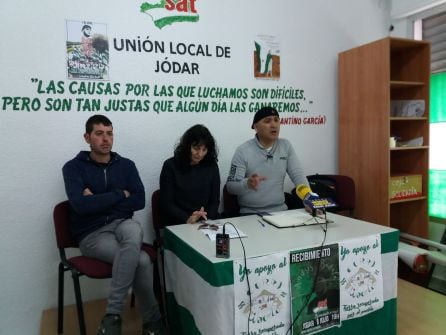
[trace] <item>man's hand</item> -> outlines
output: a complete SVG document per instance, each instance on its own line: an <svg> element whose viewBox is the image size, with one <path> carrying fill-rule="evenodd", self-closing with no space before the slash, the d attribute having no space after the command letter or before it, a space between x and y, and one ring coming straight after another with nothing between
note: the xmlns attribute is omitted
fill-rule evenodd
<svg viewBox="0 0 446 335"><path fill-rule="evenodd" d="M88 196L93 195L93 194L89 188L85 188L83 191L83 195L86 196Z"/></svg>
<svg viewBox="0 0 446 335"><path fill-rule="evenodd" d="M311 214L313 213L313 211L310 207L309 205L304 203L304 205L305 211Z"/></svg>
<svg viewBox="0 0 446 335"><path fill-rule="evenodd" d="M253 174L248 178L247 182L248 188L257 191L258 187L262 181L266 180L267 178L268 177L257 175L259 174Z"/></svg>
<svg viewBox="0 0 446 335"><path fill-rule="evenodd" d="M309 205L309 204L304 202L304 207L306 211L307 212L313 215L320 216L324 215L324 211L321 209L315 209L313 210Z"/></svg>
<svg viewBox="0 0 446 335"><path fill-rule="evenodd" d="M83 191L83 194L84 196L88 196L93 195L93 194L89 188L85 188ZM126 190L123 190L124 194L125 194L125 198L128 198L130 196L130 192Z"/></svg>
<svg viewBox="0 0 446 335"><path fill-rule="evenodd" d="M196 211L195 210L189 218L188 217L187 223L192 224L197 222L200 218L205 218L203 219L207 220L207 213L208 212L204 211L204 207L201 207L200 210Z"/></svg>

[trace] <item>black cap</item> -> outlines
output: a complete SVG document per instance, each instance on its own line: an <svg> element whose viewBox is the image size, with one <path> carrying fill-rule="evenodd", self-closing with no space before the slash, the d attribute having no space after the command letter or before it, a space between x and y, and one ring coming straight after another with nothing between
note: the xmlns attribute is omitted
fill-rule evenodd
<svg viewBox="0 0 446 335"><path fill-rule="evenodd" d="M265 106L258 110L254 116L253 122L251 128L254 129L254 124L266 117L273 116L278 116L279 118L279 114L278 111L274 108L270 106Z"/></svg>

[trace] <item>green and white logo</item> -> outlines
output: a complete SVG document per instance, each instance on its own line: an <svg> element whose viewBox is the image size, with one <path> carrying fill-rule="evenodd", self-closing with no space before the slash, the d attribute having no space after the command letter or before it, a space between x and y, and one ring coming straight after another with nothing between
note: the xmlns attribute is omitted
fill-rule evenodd
<svg viewBox="0 0 446 335"><path fill-rule="evenodd" d="M161 29L167 25L180 22L199 22L199 16L196 7L196 0L159 0L157 1L147 1L141 4L140 11L150 16L153 21L155 26Z"/></svg>

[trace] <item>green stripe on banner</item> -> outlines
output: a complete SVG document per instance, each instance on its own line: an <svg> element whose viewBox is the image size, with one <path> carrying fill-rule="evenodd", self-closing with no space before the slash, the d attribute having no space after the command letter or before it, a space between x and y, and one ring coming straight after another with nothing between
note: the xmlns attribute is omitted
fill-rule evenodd
<svg viewBox="0 0 446 335"><path fill-rule="evenodd" d="M168 314L168 319L170 331L171 334L180 335L201 335L200 331L196 327L192 314L186 309L178 304L172 292L166 292L166 302Z"/></svg>
<svg viewBox="0 0 446 335"><path fill-rule="evenodd" d="M213 263L204 256L192 248L185 242L166 228L164 239L164 247L172 252L181 259L181 261L191 268L207 282L211 285L216 287L234 284L233 283L233 261L226 261L217 263ZM381 253L394 252L398 250L399 231L397 231L381 234Z"/></svg>
<svg viewBox="0 0 446 335"><path fill-rule="evenodd" d="M329 335L351 334L372 335L393 335L397 334L397 298L385 301L383 308L374 312L361 317L346 321L343 321L341 328L332 328L318 333L318 334Z"/></svg>
<svg viewBox="0 0 446 335"><path fill-rule="evenodd" d="M233 276L233 261L226 261L217 263L213 263L204 256L195 250L169 230L165 228L164 241L164 247L174 253L185 264L192 269L209 284L216 287L228 285L232 285L234 283Z"/></svg>
<svg viewBox="0 0 446 335"><path fill-rule="evenodd" d="M396 318L397 312L397 299L395 298L384 302L383 308L362 317L342 322L342 328L335 327L318 333L318 334L329 335L354 334L369 335L395 335L397 332L397 322ZM173 293L167 291L166 300L168 311L169 324L172 334L179 335L197 335L201 334L195 325L194 318L187 309L177 304Z"/></svg>
<svg viewBox="0 0 446 335"><path fill-rule="evenodd" d="M381 254L398 251L399 233L398 229L395 231L381 234Z"/></svg>

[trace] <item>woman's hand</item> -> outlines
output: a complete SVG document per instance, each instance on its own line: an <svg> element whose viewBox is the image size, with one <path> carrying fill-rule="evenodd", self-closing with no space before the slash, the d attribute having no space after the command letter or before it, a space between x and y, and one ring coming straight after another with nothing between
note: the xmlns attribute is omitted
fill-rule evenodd
<svg viewBox="0 0 446 335"><path fill-rule="evenodd" d="M189 218L188 217L187 223L192 224L197 222L198 221L202 218L206 220L207 220L207 213L208 212L204 211L204 207L201 207L200 210L196 211L193 212Z"/></svg>

